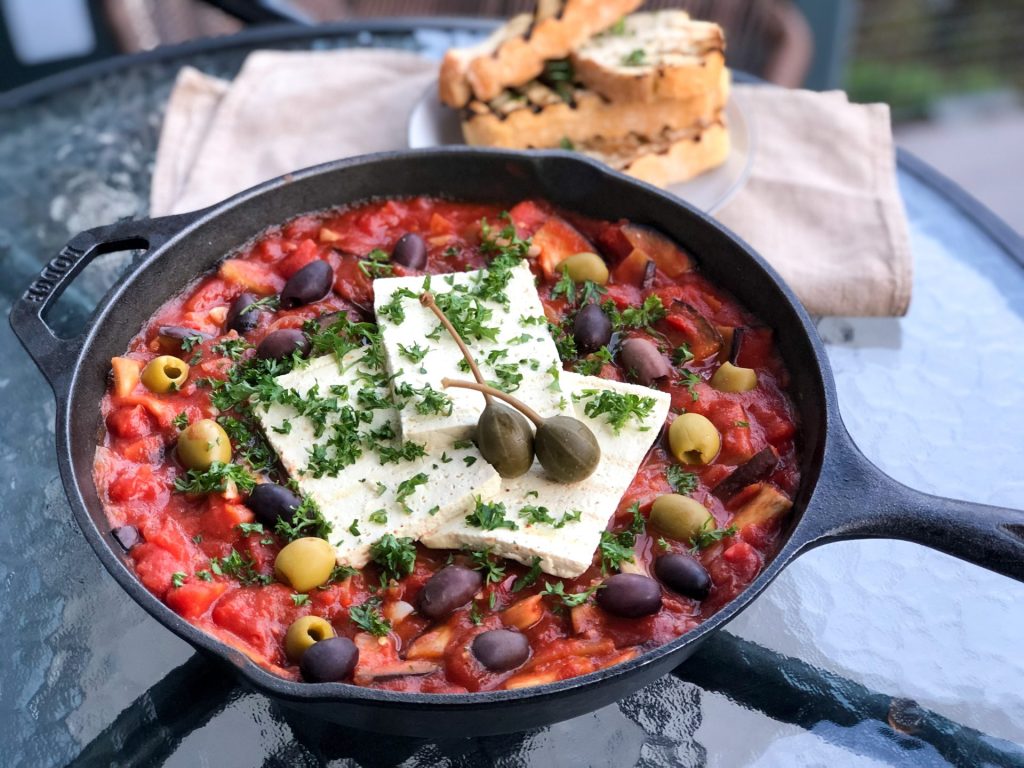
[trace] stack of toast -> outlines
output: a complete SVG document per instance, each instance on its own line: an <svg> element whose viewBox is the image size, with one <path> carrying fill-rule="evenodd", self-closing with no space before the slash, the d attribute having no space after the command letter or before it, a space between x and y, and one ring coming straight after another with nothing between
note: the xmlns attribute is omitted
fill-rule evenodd
<svg viewBox="0 0 1024 768"><path fill-rule="evenodd" d="M635 177L663 187L689 179L723 163L729 154L729 139L724 110L729 95L730 77L724 61L724 34L715 23L692 20L684 11L634 12L643 0L539 0L535 13L516 16L477 46L449 51L442 62L439 83L440 99L461 112L463 136L470 145L523 149L565 148L581 151Z"/></svg>

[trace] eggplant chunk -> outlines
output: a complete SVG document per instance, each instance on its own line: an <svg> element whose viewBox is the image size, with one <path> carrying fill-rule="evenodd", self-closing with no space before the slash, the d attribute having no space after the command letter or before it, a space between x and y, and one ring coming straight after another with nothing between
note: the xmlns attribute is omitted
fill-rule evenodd
<svg viewBox="0 0 1024 768"><path fill-rule="evenodd" d="M778 454L772 446L767 446L738 467L714 488L713 493L725 502L749 485L765 478L774 470L779 460Z"/></svg>
<svg viewBox="0 0 1024 768"><path fill-rule="evenodd" d="M684 334L695 360L701 361L714 355L718 355L724 344L722 336L716 327L710 323L704 315L691 305L680 300L674 300L669 311L669 324Z"/></svg>
<svg viewBox="0 0 1024 768"><path fill-rule="evenodd" d="M746 503L734 516L730 522L738 531L752 524L761 524L783 515L791 509L792 503L788 497L776 488L766 484L761 489L756 496Z"/></svg>

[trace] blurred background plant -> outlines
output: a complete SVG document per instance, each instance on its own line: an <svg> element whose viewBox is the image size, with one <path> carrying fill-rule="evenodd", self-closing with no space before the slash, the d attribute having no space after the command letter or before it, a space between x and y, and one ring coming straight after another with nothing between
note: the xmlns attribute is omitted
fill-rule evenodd
<svg viewBox="0 0 1024 768"><path fill-rule="evenodd" d="M1024 0L647 0L645 8L682 7L696 17L714 19L727 30L729 65L782 85L816 89L845 88L854 101L889 103L899 141L960 182L1019 230L1024 228L1024 198L1017 191L1024 167L1021 139L1024 135ZM0 0L0 91L91 61L203 37L235 33L250 25L288 21L306 23L374 16L466 15L504 17L533 8L536 0Z"/></svg>

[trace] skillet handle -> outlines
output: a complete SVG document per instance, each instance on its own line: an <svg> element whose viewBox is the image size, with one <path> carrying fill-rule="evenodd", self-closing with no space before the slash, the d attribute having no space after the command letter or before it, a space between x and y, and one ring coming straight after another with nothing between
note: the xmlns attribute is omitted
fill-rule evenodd
<svg viewBox="0 0 1024 768"><path fill-rule="evenodd" d="M84 231L68 242L56 257L45 265L37 278L14 304L10 313L10 323L16 335L49 382L55 393L60 396L66 393L74 363L84 342L85 332L72 339L62 339L56 336L44 318L59 297L89 263L97 256L113 252L138 249L152 250L162 245L198 216L194 213L148 220L125 221Z"/></svg>
<svg viewBox="0 0 1024 768"><path fill-rule="evenodd" d="M833 465L837 467L828 481L824 509L806 539L810 547L831 541L861 538L882 538L899 539L923 545L1020 581L1024 582L1024 511L935 496L908 487L887 475L867 459L847 434L841 444L842 458Z"/></svg>

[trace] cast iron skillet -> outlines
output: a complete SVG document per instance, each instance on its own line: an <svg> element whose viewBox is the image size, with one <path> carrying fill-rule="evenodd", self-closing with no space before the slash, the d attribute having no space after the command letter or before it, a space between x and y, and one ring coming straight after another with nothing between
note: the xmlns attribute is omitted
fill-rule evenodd
<svg viewBox="0 0 1024 768"><path fill-rule="evenodd" d="M77 522L104 565L124 589L157 620L197 648L233 665L247 684L309 714L371 730L437 738L510 732L544 725L594 710L629 694L681 664L705 637L735 617L799 554L826 542L859 537L897 538L921 543L1024 582L1024 513L926 495L899 484L872 465L854 445L841 420L826 355L810 319L779 275L742 241L713 220L667 194L567 152L521 153L459 147L367 156L326 164L273 180L203 211L147 221L124 222L87 231L72 239L11 310L12 327L54 389L57 406L56 438L61 477ZM461 695L395 693L341 684L303 684L277 678L176 615L138 582L113 539L92 479L93 458L101 425L99 404L106 387L110 358L120 353L161 304L226 255L264 230L299 214L372 198L420 194L470 201L509 202L536 196L598 219L626 219L660 228L695 256L702 270L776 330L779 348L792 375L792 394L799 412L803 452L801 485L779 554L743 593L695 630L632 661L591 674L535 688ZM43 320L49 307L86 264L99 254L126 249L146 249L145 257L105 297L81 337L58 340Z"/></svg>

